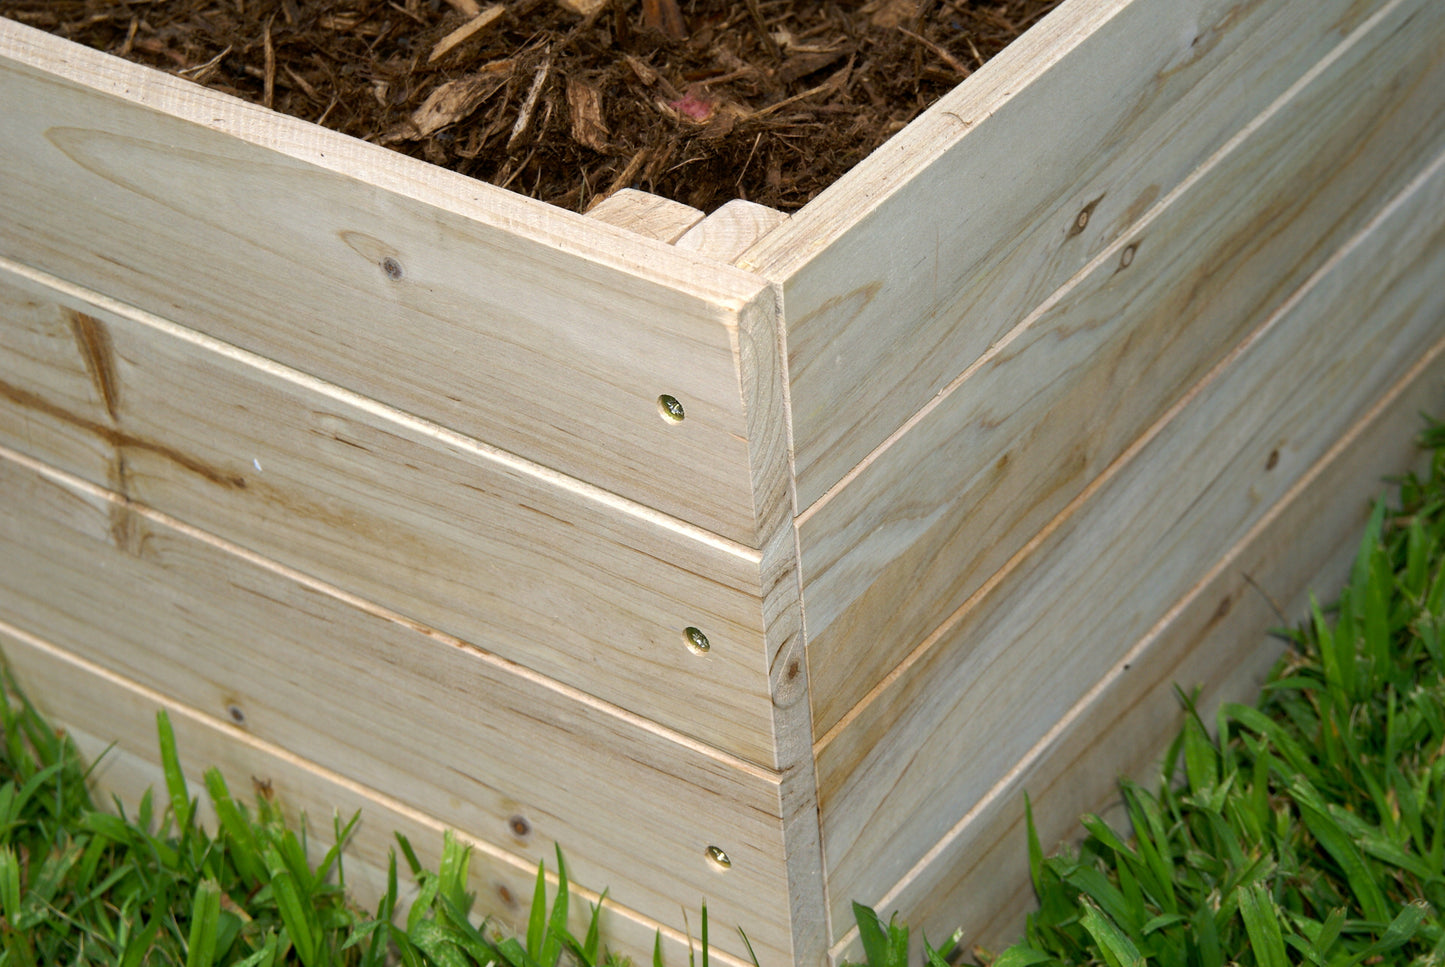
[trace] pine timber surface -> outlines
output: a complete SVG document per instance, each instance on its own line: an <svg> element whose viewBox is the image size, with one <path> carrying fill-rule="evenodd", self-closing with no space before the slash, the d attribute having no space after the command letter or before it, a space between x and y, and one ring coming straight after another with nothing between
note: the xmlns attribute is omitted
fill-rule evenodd
<svg viewBox="0 0 1445 967"><path fill-rule="evenodd" d="M733 262L762 238L788 221L789 215L771 208L741 199L736 199L725 204L686 232L676 242L677 248L701 252L725 262Z"/></svg>
<svg viewBox="0 0 1445 967"><path fill-rule="evenodd" d="M1276 623L1242 573L1285 602L1347 557L1373 476L1404 466L1414 410L1440 408L1445 312L1445 6L1416 0L1070 0L820 198L789 219L745 203L698 222L684 207L632 194L579 218L0 21L0 136L9 175L0 192L0 433L0 631L46 683L70 680L116 696L127 755L115 781L132 789L151 760L150 708L168 703L204 763L280 774L302 803L372 803L383 823L419 832L456 824L483 847L485 869L528 871L559 840L584 884L613 889L627 945L655 919L680 950L682 913L707 897L715 941L744 958L733 924L744 926L765 964L817 965L856 950L850 901L901 909L935 940L963 921L975 938L998 939L1027 899L1018 808L1028 788L1047 839L1069 835L1077 810L1106 804L1116 769L1139 774L1178 715L1170 682L1234 698L1268 662L1248 636ZM698 680L678 627L706 619L714 647ZM657 412L661 392L683 399L688 419L670 426ZM716 842L735 862L721 877L701 857ZM54 706L100 735L69 693ZM386 836L376 835L363 859L382 863ZM340 682L337 709L313 699Z"/></svg>
<svg viewBox="0 0 1445 967"><path fill-rule="evenodd" d="M631 188L624 188L611 195L587 211L587 217L601 220L644 236L673 245L690 229L705 219L705 214L700 210L672 200Z"/></svg>
<svg viewBox="0 0 1445 967"><path fill-rule="evenodd" d="M804 512L799 525L817 735L822 736L1184 393L1445 146L1445 61L1439 38L1445 34L1445 5L1412 1L1392 4L1352 35L1145 219L1135 224L986 354L965 377L827 499ZM1388 83L1361 84L1360 77L1390 78Z"/></svg>
<svg viewBox="0 0 1445 967"><path fill-rule="evenodd" d="M0 622L0 649L54 723L63 726L89 761L96 763L97 802L108 802L111 794L132 807L146 790L166 788L157 750L155 715L163 707L169 714L192 793L201 797L201 820L214 828L203 784L203 770L214 767L222 772L233 795L245 800L259 794L258 786L270 791L293 823L305 822L314 861L332 844L333 815L347 823L358 810L362 816L343 856L348 893L372 911L385 890L389 854L396 849L395 831L407 837L426 869L438 869L445 826L428 815L241 732ZM471 888L477 896L475 911L522 935L535 885L536 866L481 839L460 834L459 839L471 848ZM649 963L657 930L661 931L665 963L686 963L688 951L687 935L642 917L608 898L600 924L612 950L629 954L636 963ZM570 930L584 937L596 895L573 882ZM400 856L402 917L416 891L406 880L405 861ZM730 967L752 963L714 949L711 956ZM549 887L554 887L555 859L548 856Z"/></svg>
<svg viewBox="0 0 1445 967"><path fill-rule="evenodd" d="M761 279L736 269L519 196L0 19L0 139L5 145L6 176L0 183L0 254L463 433L757 549L764 540L753 505L735 351L737 312L764 289ZM660 417L657 400L664 392L683 400L687 419L674 425Z"/></svg>
<svg viewBox="0 0 1445 967"><path fill-rule="evenodd" d="M1365 411L1427 356L1439 352L1445 293L1445 158L1443 154L1202 381L1022 552L818 746L817 763L823 838L835 924L848 898L871 902L884 895L1043 736L1198 579L1201 561L1216 560L1236 544Z"/></svg>
<svg viewBox="0 0 1445 967"><path fill-rule="evenodd" d="M769 767L776 765L757 553L716 540L708 543L628 513L587 490L569 492L466 440L433 432L415 421L127 307L96 305L98 297L0 259L0 443L164 512L701 741ZM703 657L684 645L687 627L703 629L713 648Z"/></svg>
<svg viewBox="0 0 1445 967"><path fill-rule="evenodd" d="M793 218L787 230L769 236L738 261L781 283L786 307L792 407L800 508L813 504L1040 302L1112 244L1368 16L1385 4L1381 0L1091 0L1063 4Z"/></svg>
<svg viewBox="0 0 1445 967"><path fill-rule="evenodd" d="M560 842L581 884L609 889L620 904L682 931L682 909L707 899L721 947L742 954L731 924L744 924L755 946L788 960L787 883L784 875L778 780L772 774L607 709L457 642L402 623L294 573L287 573L117 496L0 448L0 543L13 550L0 559L0 612L18 629L221 721L240 721L248 734L394 797L430 816L536 862ZM704 854L709 844L723 847L734 863L724 875L712 869ZM524 843L511 838L513 817L521 815L533 831ZM565 781L585 768L587 781Z"/></svg>
<svg viewBox="0 0 1445 967"><path fill-rule="evenodd" d="M912 929L943 938L962 925L969 941L996 950L1018 938L1026 913L1035 906L1028 870L1023 794L1029 795L1043 847L1081 838L1080 815L1095 811L1121 830L1125 824L1115 778L1127 774L1151 789L1157 788L1161 737L1176 735L1184 714L1172 686L1200 689L1198 709L1207 724L1219 702L1255 702L1264 679L1283 647L1261 630L1290 625L1307 617L1310 593L1327 602L1345 580L1373 500L1387 489L1381 468L1397 472L1423 463L1416 442L1422 413L1439 413L1445 405L1445 352L1438 351L1399 383L1170 609L952 830L905 879L880 900L882 910L900 910ZM833 961L859 961L862 953L852 929L834 951Z"/></svg>

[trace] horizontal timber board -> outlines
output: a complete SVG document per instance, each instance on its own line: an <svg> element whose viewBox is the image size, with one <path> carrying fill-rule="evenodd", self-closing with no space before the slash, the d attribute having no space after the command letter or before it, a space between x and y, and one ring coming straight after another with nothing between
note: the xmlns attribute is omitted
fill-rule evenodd
<svg viewBox="0 0 1445 967"><path fill-rule="evenodd" d="M797 215L738 262L782 283L787 314L790 380L800 508L816 501L1042 300L1096 257L1385 0L1077 0L1062 5Z"/></svg>
<svg viewBox="0 0 1445 967"><path fill-rule="evenodd" d="M1097 688L1069 712L908 877L875 901L885 913L899 909L912 928L932 937L946 936L961 925L970 942L996 949L1020 937L1025 911L1036 906L1029 880L1023 796L1028 793L1041 841L1047 846L1083 836L1077 820L1085 811L1101 814L1117 827L1123 819L1116 778L1124 774L1155 790L1163 748L1184 721L1174 685L1189 693L1198 687L1201 715L1212 724L1211 710L1222 701L1255 702L1262 680L1284 647L1267 631L1307 616L1309 593L1326 602L1345 580L1374 498L1386 490L1385 478L1421 464L1417 440L1421 412L1438 414L1445 405L1445 358L1444 354L1397 386L1333 449L1113 667ZM833 952L857 958L856 937Z"/></svg>
<svg viewBox="0 0 1445 967"><path fill-rule="evenodd" d="M214 822L204 790L202 771L217 768L238 801L269 795L297 829L304 822L314 862L332 845L332 817L348 822L358 811L361 817L342 856L348 895L371 911L385 890L389 856L396 848L395 832L406 836L426 868L438 869L445 826L431 817L209 719L187 707L99 669L39 639L0 625L0 651L32 701L57 725L65 729L88 761L98 763L92 774L98 801L108 805L117 796L131 815L147 788L163 797L165 785L156 738L156 713L164 708L170 718L192 793L201 799L201 821L213 830ZM478 898L473 911L522 936L535 883L536 867L475 838L461 835L459 841L471 847L470 886ZM687 962L688 937L608 901L600 918L603 943L639 963L650 962L654 941L660 929L665 963L676 967ZM584 937L597 894L573 883L570 929ZM408 906L415 893L400 858L402 903ZM746 963L714 949L713 956L734 967ZM548 872L555 872L555 860L547 858ZM556 894L549 875L549 896Z"/></svg>
<svg viewBox="0 0 1445 967"><path fill-rule="evenodd" d="M1390 5L1345 42L1177 192L986 353L929 411L798 521L817 735L824 734L1231 349L1445 146L1445 6L1410 0Z"/></svg>
<svg viewBox="0 0 1445 967"><path fill-rule="evenodd" d="M751 492L743 408L733 342L739 310L763 289L755 276L383 149L0 19L0 137L5 143L6 178L0 182L0 254L325 379L756 548L760 545ZM674 424L658 414L662 393L683 401L686 419Z"/></svg>
<svg viewBox="0 0 1445 967"><path fill-rule="evenodd" d="M376 614L301 575L281 570L155 512L0 447L0 610L15 627L286 750L534 863L560 842L582 882L608 886L620 904L682 930L682 908L704 900L723 923L747 923L750 938L771 950L788 950L787 884L783 866L778 777L614 710L444 636ZM733 867L721 876L706 859L710 844L726 850ZM512 819L521 815L533 832L524 843L512 838Z"/></svg>
<svg viewBox="0 0 1445 967"><path fill-rule="evenodd" d="M1199 577L1200 567L1224 554L1381 395L1430 352L1439 352L1445 293L1437 281L1445 272L1445 159L1441 155L1244 342L911 655L907 661L817 745L817 767L824 847L835 919L850 899L881 895L1048 730Z"/></svg>
<svg viewBox="0 0 1445 967"><path fill-rule="evenodd" d="M643 716L766 766L775 767L758 555L721 541L705 542L493 458L485 449L152 316L117 305L99 306L88 293L0 259L0 442L22 452ZM683 631L689 626L702 629L712 646L704 657L689 651Z"/></svg>

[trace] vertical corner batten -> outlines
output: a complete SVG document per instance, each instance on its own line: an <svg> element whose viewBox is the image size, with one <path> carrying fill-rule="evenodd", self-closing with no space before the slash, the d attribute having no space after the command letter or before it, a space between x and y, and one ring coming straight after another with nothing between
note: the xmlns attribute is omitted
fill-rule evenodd
<svg viewBox="0 0 1445 967"><path fill-rule="evenodd" d="M830 930L813 746L799 557L794 520L797 510L787 389L787 359L781 286L773 284L739 314L738 360L761 550L760 575L776 757L780 773L780 810L788 887L794 965L819 967L827 962Z"/></svg>

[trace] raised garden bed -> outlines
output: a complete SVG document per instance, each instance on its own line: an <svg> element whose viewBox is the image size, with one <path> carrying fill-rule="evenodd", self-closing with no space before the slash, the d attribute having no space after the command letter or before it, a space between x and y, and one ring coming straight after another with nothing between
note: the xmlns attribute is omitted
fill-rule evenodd
<svg viewBox="0 0 1445 967"><path fill-rule="evenodd" d="M818 964L853 949L851 900L903 913L934 939L958 926L985 943L1013 930L1029 893L1018 825L1027 788L1045 838L1067 835L1079 811L1108 803L1115 773L1145 768L1178 712L1170 684L1203 685L1205 702L1246 693L1274 656L1244 644L1347 562L1380 467L1408 464L1417 410L1440 411L1445 382L1445 8L1431 0L1069 0L791 217L744 201L704 213L630 191L583 217L17 25L1 21L0 344L0 639L23 684L79 736L121 737L103 781L122 791L148 780L153 708L169 706L186 758L269 783L298 807L367 809L357 851L381 863L393 827L424 843L453 825L477 845L479 907L506 916L524 903L531 869L560 841L581 884L608 888L614 942L644 954L657 927L676 955L705 898L721 957L746 958L741 925L763 963Z"/></svg>

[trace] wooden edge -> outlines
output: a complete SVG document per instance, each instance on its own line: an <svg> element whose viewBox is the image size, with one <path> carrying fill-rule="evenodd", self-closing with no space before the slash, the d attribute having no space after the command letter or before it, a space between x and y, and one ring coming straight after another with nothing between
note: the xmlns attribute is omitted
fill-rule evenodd
<svg viewBox="0 0 1445 967"><path fill-rule="evenodd" d="M760 565L765 639L773 718L774 755L780 772L780 811L789 896L789 919L792 929L793 963L799 967L822 966L831 934L824 869L808 682L798 546L792 521L798 512L794 484L780 292L775 286L767 297L740 314L737 351L748 427L756 518L770 536L763 545Z"/></svg>
<svg viewBox="0 0 1445 967"><path fill-rule="evenodd" d="M1208 723L1211 710L1223 701L1252 701L1283 645L1265 641L1269 630L1306 614L1310 593L1331 594L1342 585L1358 545L1359 532L1388 473L1423 464L1416 440L1420 414L1440 405L1445 384L1445 353L1392 388L1203 576L1063 719L886 894L874 902L882 915L899 910L914 929L944 937L962 923L969 944L1005 945L1017 937L1023 915L1033 904L1024 831L1023 793L1029 793L1041 841L1047 845L1079 839L1078 816L1092 811L1119 825L1117 776L1126 775L1147 786L1158 777L1159 756L1182 722L1182 712L1172 686L1201 688L1199 709ZM833 965L859 957L857 927L845 932L829 953Z"/></svg>
<svg viewBox="0 0 1445 967"><path fill-rule="evenodd" d="M757 242L789 221L790 215L762 205L737 198L727 203L692 227L676 241L676 247L697 252L720 261L732 263Z"/></svg>
<svg viewBox="0 0 1445 967"><path fill-rule="evenodd" d="M1146 0L1072 0L1059 6L828 188L795 215L785 229L761 238L738 257L735 263L777 281L789 277L859 221L878 208L928 166L982 124L1006 102L1022 93L1037 78L1067 59L1090 35L1131 4Z"/></svg>
<svg viewBox="0 0 1445 967"><path fill-rule="evenodd" d="M350 896L365 907L374 905L386 888L388 859L395 847L394 833L405 834L428 869L438 869L445 826L427 815L237 730L226 729L195 710L96 667L36 637L0 622L0 642L5 660L36 705L75 738L79 749L90 761L101 760L92 777L103 801L114 795L131 811L146 788L165 788L155 736L155 713L164 708L172 722L186 776L203 803L202 822L214 829L214 817L204 793L203 768L219 768L234 794L244 801L259 791L276 796L291 823L307 820L308 842L316 859L331 845L330 817L337 816L344 822L360 810L361 820L343 857ZM472 854L470 885L478 897L477 912L514 931L524 931L537 869L479 839L452 833ZM609 945L640 963L650 963L654 938L660 933L667 964L686 964L691 946L686 936L609 900L603 901L602 934ZM569 888L576 904L570 911L570 930L582 937L598 894L574 883ZM710 955L733 967L745 967L746 961L714 949ZM549 895L555 894L555 870L548 870ZM415 891L409 881L404 888L408 904Z"/></svg>
<svg viewBox="0 0 1445 967"><path fill-rule="evenodd" d="M361 140L265 108L169 74L130 62L0 17L0 58L11 60L314 166L509 232L552 250L565 252L696 297L735 307L757 292L758 279L750 273L699 258L687 251L639 240L638 234L571 212Z"/></svg>
<svg viewBox="0 0 1445 967"><path fill-rule="evenodd" d="M674 244L705 217L702 211L679 202L636 189L624 188L605 198L587 210L586 216L668 244Z"/></svg>

